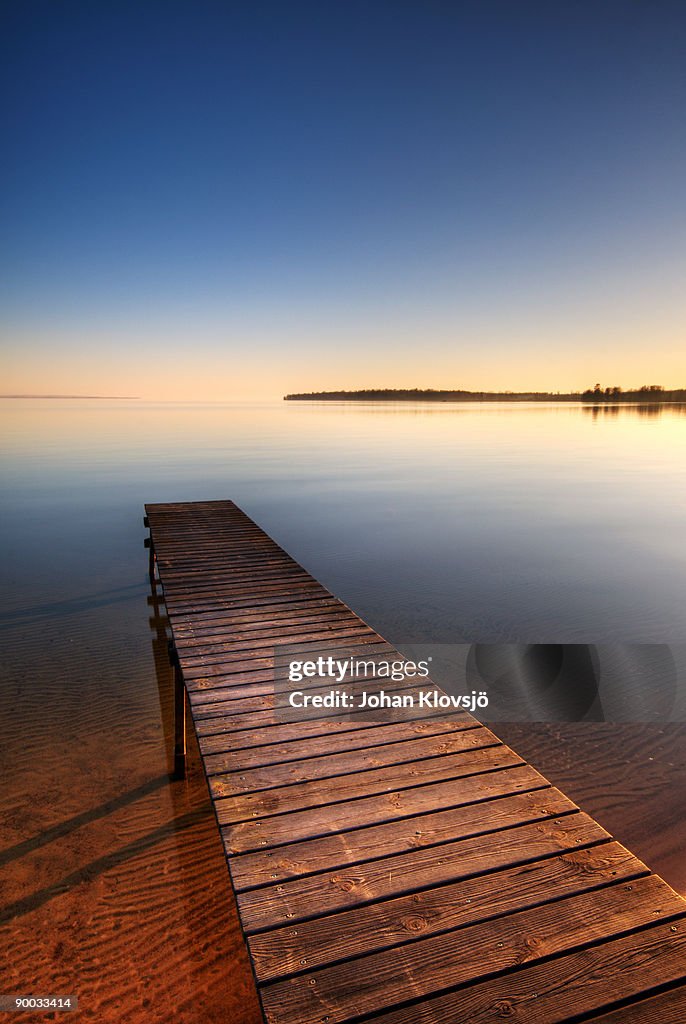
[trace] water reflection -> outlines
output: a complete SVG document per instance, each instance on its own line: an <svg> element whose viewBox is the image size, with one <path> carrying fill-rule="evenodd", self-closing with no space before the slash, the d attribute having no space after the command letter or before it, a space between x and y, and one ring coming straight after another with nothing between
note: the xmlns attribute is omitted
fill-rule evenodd
<svg viewBox="0 0 686 1024"><path fill-rule="evenodd" d="M637 404L623 403L614 404L606 403L580 406L584 412L591 415L594 420L603 417L617 418L621 415L632 414L640 417L657 418L667 415L684 415L686 411L686 405L681 403L665 403L654 402L650 403Z"/></svg>

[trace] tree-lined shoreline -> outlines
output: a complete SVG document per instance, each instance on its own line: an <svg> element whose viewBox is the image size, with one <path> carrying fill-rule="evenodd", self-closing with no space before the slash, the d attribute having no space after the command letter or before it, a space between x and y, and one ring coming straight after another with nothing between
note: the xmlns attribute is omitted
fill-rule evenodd
<svg viewBox="0 0 686 1024"><path fill-rule="evenodd" d="M597 385L582 392L537 392L445 390L431 389L372 389L328 391L285 394L284 401L423 401L446 402L525 402L535 401L552 402L618 403L623 402L643 404L648 403L686 403L686 388L666 390L662 385L643 385L639 388L623 390L620 386L605 387Z"/></svg>

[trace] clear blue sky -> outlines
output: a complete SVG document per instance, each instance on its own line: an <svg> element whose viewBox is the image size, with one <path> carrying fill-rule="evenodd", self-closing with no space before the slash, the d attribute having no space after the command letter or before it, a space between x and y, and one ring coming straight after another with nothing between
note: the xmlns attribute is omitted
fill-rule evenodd
<svg viewBox="0 0 686 1024"><path fill-rule="evenodd" d="M597 380L629 386L647 380L686 386L684 274L686 267L686 8L681 2L374 2L237 4L227 2L45 3L19 0L2 6L2 339L8 387L20 391L89 390L195 398L273 395L302 386L582 387Z"/></svg>

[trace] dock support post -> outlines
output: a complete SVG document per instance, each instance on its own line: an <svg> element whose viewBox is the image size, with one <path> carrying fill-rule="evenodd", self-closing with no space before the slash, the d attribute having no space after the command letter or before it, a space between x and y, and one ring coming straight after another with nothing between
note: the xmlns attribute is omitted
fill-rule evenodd
<svg viewBox="0 0 686 1024"><path fill-rule="evenodd" d="M186 771L186 698L184 681L176 649L170 643L170 659L173 667L174 683L174 779L185 779Z"/></svg>
<svg viewBox="0 0 686 1024"><path fill-rule="evenodd" d="M152 535L152 530L149 535L144 541L144 546L149 549L149 577L152 589L154 590L156 581L155 580L155 553ZM150 526L147 514L144 518L144 524L145 528L150 529Z"/></svg>
<svg viewBox="0 0 686 1024"><path fill-rule="evenodd" d="M145 545L149 550L149 577L151 585L154 589L156 583L155 576L155 552L152 537L146 539Z"/></svg>

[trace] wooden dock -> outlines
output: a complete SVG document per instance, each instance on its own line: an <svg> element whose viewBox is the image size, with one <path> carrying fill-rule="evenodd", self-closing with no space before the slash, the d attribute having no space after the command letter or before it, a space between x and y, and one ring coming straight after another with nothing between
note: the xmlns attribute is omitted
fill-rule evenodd
<svg viewBox="0 0 686 1024"><path fill-rule="evenodd" d="M323 707L303 721L288 721L274 656L286 643L359 650L372 659L398 656L390 645L290 557L231 501L146 505L152 579L161 583L172 633L177 685L176 771L183 772L185 688L267 1024L336 1024L368 1020L384 1024L457 1024L511 1021L533 1024L592 1021L596 1024L684 1024L686 1020L686 901L478 721L465 713L405 710L382 721L363 711L342 714ZM307 679L301 689L321 690L322 679ZM404 680L398 692L413 693L418 683Z"/></svg>

